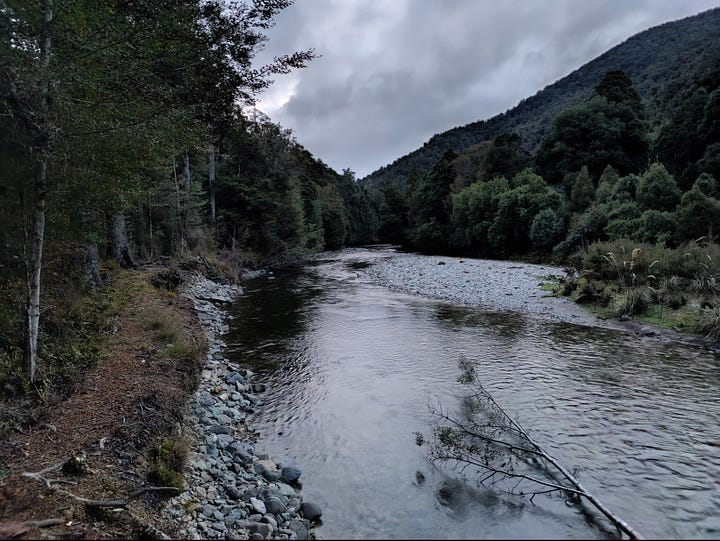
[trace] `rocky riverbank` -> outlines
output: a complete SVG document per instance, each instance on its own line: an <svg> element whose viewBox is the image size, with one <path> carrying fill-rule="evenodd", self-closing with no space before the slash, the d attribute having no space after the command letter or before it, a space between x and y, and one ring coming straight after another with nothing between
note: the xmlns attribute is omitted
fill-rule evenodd
<svg viewBox="0 0 720 541"><path fill-rule="evenodd" d="M379 259L366 270L374 282L397 291L463 304L483 307L490 310L519 312L538 318L623 331L637 336L718 350L717 346L702 337L659 327L653 324L639 322L625 316L619 320L598 318L587 312L579 305L564 297L551 296L541 289L540 285L564 274L564 269L557 267L508 261L458 258L456 257L398 253Z"/></svg>
<svg viewBox="0 0 720 541"><path fill-rule="evenodd" d="M202 373L200 385L191 401L186 418L186 431L192 441L185 481L185 490L165 507L164 512L168 521L177 524L176 537L195 539L314 539L313 523L322 515L319 507L303 500L299 490L300 469L294 465L283 465L270 460L268 456L257 451L254 444L258 434L249 426L247 417L262 405L263 383L256 381L253 372L226 359L223 354L225 345L220 336L229 330L226 323L227 313L221 306L231 303L234 296L243 293L240 286L218 284L198 275L188 284L183 293L192 300L199 320L208 338L207 360Z"/></svg>
<svg viewBox="0 0 720 541"><path fill-rule="evenodd" d="M584 325L602 326L610 328L621 328L617 322L598 319L587 313L579 306L563 298L552 297L540 288L540 284L549 282L552 276L560 276L564 273L561 268L549 266L514 262L412 254L400 254L380 261L368 269L369 274L377 283L398 291L464 304L479 306L492 310L520 312L538 317Z"/></svg>

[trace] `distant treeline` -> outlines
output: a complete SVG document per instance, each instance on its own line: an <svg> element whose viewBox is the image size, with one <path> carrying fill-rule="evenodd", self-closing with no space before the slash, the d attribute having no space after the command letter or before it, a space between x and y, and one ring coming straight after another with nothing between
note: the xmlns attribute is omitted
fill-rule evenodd
<svg viewBox="0 0 720 541"><path fill-rule="evenodd" d="M469 148L459 155L449 150L426 175L412 174L401 191L392 181L383 186L384 201L380 211L379 239L427 252L451 252L488 257L528 256L563 261L592 242L623 239L672 246L701 237L712 238L720 229L720 193L717 182L720 177L720 70L708 76L688 94L656 137L652 136L643 104L630 79L621 71L608 71L585 104L565 110L555 119L534 156L525 151L517 134L509 133ZM663 164L657 156L666 156Z"/></svg>

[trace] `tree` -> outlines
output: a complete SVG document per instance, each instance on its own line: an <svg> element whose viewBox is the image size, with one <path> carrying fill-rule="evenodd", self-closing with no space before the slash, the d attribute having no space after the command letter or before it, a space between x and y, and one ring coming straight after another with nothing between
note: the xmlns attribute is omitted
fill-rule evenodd
<svg viewBox="0 0 720 541"><path fill-rule="evenodd" d="M428 458L435 463L445 463L464 474L473 474L479 484L496 488L518 496L529 496L531 502L538 494L561 493L570 496L569 502L574 502L579 505L588 504L601 513L617 528L632 539L642 539L641 535L621 518L609 509L554 457L539 445L520 424L517 420L509 415L483 386L472 363L462 356L459 363L462 372L457 381L470 386L470 393L463 397L461 411L456 414L447 413L440 407L431 409L438 421L431 439L427 440L421 433L416 433L416 444L428 448Z"/></svg>
<svg viewBox="0 0 720 541"><path fill-rule="evenodd" d="M674 178L670 175L662 164L655 163L651 165L647 171L641 175L637 186L636 197L638 204L645 210L671 211L675 209L681 195Z"/></svg>
<svg viewBox="0 0 720 541"><path fill-rule="evenodd" d="M529 234L532 245L538 248L548 248L554 246L557 242L561 240L565 232L565 226L563 218L553 209L547 208L538 212L533 220Z"/></svg>
<svg viewBox="0 0 720 541"><path fill-rule="evenodd" d="M537 156L537 162L545 178L552 183L559 183L565 173L578 170L586 164L591 175L597 178L606 166L610 165L623 175L640 171L646 165L649 142L649 132L642 103L629 78L621 71L610 71L605 74L585 106L567 109L556 118L548 134L543 140Z"/></svg>
<svg viewBox="0 0 720 541"><path fill-rule="evenodd" d="M571 209L575 211L581 211L587 208L593 201L595 194L595 187L590 175L587 167L583 166L576 176L575 182L573 183L570 195L570 199Z"/></svg>
<svg viewBox="0 0 720 541"><path fill-rule="evenodd" d="M448 150L427 175L422 178L414 188L411 195L414 205L416 226L410 237L415 247L425 251L438 251L447 246L448 232L451 209L451 203L450 190L455 178L452 163L457 156L452 150Z"/></svg>
<svg viewBox="0 0 720 541"><path fill-rule="evenodd" d="M675 218L677 225L677 234L679 242L694 240L706 236L711 239L720 229L720 201L703 193L698 186L694 186L691 190L683 194L675 212Z"/></svg>
<svg viewBox="0 0 720 541"><path fill-rule="evenodd" d="M151 199L160 166L169 171L168 158L208 140L207 123L230 109L237 98L249 98L270 83L269 76L302 66L314 56L310 50L276 58L270 65L256 69L251 62L276 14L290 4L288 0L230 3L221 1L159 0L152 2L117 2L113 0L77 0L54 10L53 1L31 2L7 0L0 9L0 50L3 60L0 69L0 96L3 110L16 132L22 132L23 148L17 149L35 162L32 179L25 173L14 181L13 193L23 205L32 240L26 252L28 278L25 375L34 382L39 325L42 254L47 235L45 224L63 223L64 231L49 230L50 236L77 236L83 241L112 232L106 217L115 216L114 224L123 229L125 213ZM13 132L4 132L0 137L7 140Z"/></svg>
<svg viewBox="0 0 720 541"><path fill-rule="evenodd" d="M393 183L386 183L383 193L384 197L379 213L380 225L379 223L378 235L381 242L386 242L394 244L406 244L408 239L405 234L409 224L408 214L409 210L404 198L394 185Z"/></svg>

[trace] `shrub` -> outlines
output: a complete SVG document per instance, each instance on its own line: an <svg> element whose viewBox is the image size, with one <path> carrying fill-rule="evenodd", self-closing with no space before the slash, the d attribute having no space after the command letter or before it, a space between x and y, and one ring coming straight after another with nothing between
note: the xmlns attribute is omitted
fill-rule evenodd
<svg viewBox="0 0 720 541"><path fill-rule="evenodd" d="M554 245L563 235L565 231L564 220L553 210L548 208L540 211L533 220L529 234L531 241L535 247L544 248Z"/></svg>
<svg viewBox="0 0 720 541"><path fill-rule="evenodd" d="M611 311L615 316L643 314L651 304L651 297L648 289L644 287L629 287L620 293L612 299Z"/></svg>
<svg viewBox="0 0 720 541"><path fill-rule="evenodd" d="M159 446L152 451L150 464L147 476L149 482L158 486L169 486L178 488L181 492L183 489L183 468L188 455L188 442L181 438L177 440L165 438Z"/></svg>
<svg viewBox="0 0 720 541"><path fill-rule="evenodd" d="M720 338L720 307L704 308L701 311L701 317L696 329L697 332L714 341L718 341Z"/></svg>

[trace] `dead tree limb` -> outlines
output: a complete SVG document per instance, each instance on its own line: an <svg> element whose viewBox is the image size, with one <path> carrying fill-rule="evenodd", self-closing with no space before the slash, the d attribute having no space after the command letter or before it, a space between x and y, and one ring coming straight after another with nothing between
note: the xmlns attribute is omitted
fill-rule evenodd
<svg viewBox="0 0 720 541"><path fill-rule="evenodd" d="M472 364L461 355L460 361L461 375L458 381L475 386L477 393L464 399L462 417L458 419L444 412L441 407L430 410L446 424L435 429L433 441L426 442L421 434L417 434L418 445L429 443L429 456L432 461L453 462L462 473L469 465L484 473L478 475L478 481L486 486L503 487L509 494L530 495L531 502L536 495L561 491L586 500L612 523L619 530L632 539L643 539L639 533L605 506L599 499L585 488L580 481L537 443L520 424L503 409L478 380ZM568 483L544 480L521 468L529 463L544 466L548 473L557 472ZM532 483L530 491L519 491L519 485L524 482ZM508 481L515 482L511 487Z"/></svg>
<svg viewBox="0 0 720 541"><path fill-rule="evenodd" d="M160 486L150 486L142 487L124 498L112 500L101 500L84 498L57 486L59 484L66 484L70 482L64 480L48 478L45 474L57 471L63 468L63 466L69 463L71 458L37 472L24 472L22 475L42 483L49 489L68 496L85 505L91 507L125 507L132 501L147 493L163 493L174 496L180 493L178 487Z"/></svg>

